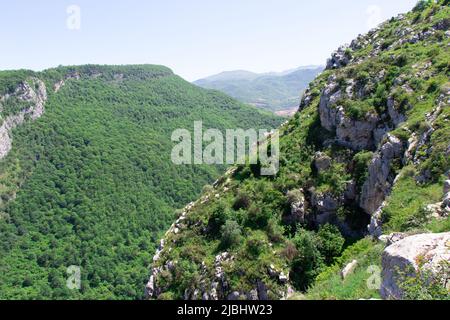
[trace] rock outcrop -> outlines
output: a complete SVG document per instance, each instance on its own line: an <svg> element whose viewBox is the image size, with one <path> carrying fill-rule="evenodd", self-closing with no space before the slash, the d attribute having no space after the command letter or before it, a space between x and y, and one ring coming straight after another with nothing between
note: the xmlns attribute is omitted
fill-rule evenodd
<svg viewBox="0 0 450 320"><path fill-rule="evenodd" d="M402 277L407 276L417 276L418 271L426 269L432 272L438 272L442 262L450 263L450 233L445 233L441 234L422 234L408 237L393 244L385 249L382 258L382 284L380 293L383 299L402 299L404 296L404 290L400 284L403 280ZM446 285L445 280L449 281L450 279L443 279L443 285Z"/></svg>
<svg viewBox="0 0 450 320"><path fill-rule="evenodd" d="M12 140L11 131L18 126L24 123L28 119L34 121L43 115L44 111L44 106L47 99L47 93L45 84L40 80L36 78L31 78L19 84L14 93L10 95L6 95L0 99L0 107L3 108L3 105L10 99L17 99L18 102L25 107L15 114L7 116L2 122L0 129L0 160L7 156L12 147Z"/></svg>
<svg viewBox="0 0 450 320"><path fill-rule="evenodd" d="M360 207L368 214L372 216L372 220L370 228L371 234L377 236L381 236L381 231L379 228L379 215L381 214L380 210L386 197L390 192L395 180L395 176L392 172L392 160L399 159L403 156L404 150L402 142L397 138L391 135L388 135L387 140L376 154L370 164L368 170L368 177L362 188L360 203Z"/></svg>

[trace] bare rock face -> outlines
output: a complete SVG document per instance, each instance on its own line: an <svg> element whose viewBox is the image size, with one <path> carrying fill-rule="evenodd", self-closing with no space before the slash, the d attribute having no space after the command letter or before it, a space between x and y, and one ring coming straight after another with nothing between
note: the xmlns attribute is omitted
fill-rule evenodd
<svg viewBox="0 0 450 320"><path fill-rule="evenodd" d="M307 209L307 205L305 197L302 189L298 190L292 190L288 192L287 197L291 207L290 214L283 217L284 222L288 224L299 223L304 223L306 218Z"/></svg>
<svg viewBox="0 0 450 320"><path fill-rule="evenodd" d="M365 211L366 213L371 215L377 211L377 210L382 204L386 196L390 191L394 181L395 177L392 176L391 171L391 164L393 160L401 158L403 154L403 144L399 139L391 135L388 135L387 140L380 149L378 153L374 157L371 162L368 169L369 173L368 178L363 187L361 196L360 205Z"/></svg>
<svg viewBox="0 0 450 320"><path fill-rule="evenodd" d="M397 126L401 123L405 121L406 121L406 116L400 112L398 110L395 105L395 101L393 97L389 97L387 101L387 106L389 115L395 126Z"/></svg>
<svg viewBox="0 0 450 320"><path fill-rule="evenodd" d="M358 120L354 120L347 116L342 108L340 108L337 113L336 126L337 124L336 131L337 141L339 144L354 150L373 149L375 145L374 136L373 134L378 125L379 119L377 115L370 113L365 116L364 119Z"/></svg>
<svg viewBox="0 0 450 320"><path fill-rule="evenodd" d="M25 122L28 118L33 121L41 117L44 112L44 105L47 99L47 93L45 84L40 80L36 78L30 78L29 80L21 83L12 95L19 100L21 102L28 106L16 114L6 117L3 121L0 127L0 159L3 159L8 154L12 147L12 142L11 131L18 126ZM0 107L2 102L13 97L10 96L4 96L0 102Z"/></svg>
<svg viewBox="0 0 450 320"><path fill-rule="evenodd" d="M438 270L441 263L444 261L450 262L450 233L444 233L442 234L422 234L408 237L393 244L386 248L382 256L382 268L383 266L382 276L383 280L380 292L383 299L403 299L404 293L399 283L401 277L398 271L407 273L411 276L415 276L419 270L419 261L424 261L424 264L420 266L421 269L425 269L434 272Z"/></svg>
<svg viewBox="0 0 450 320"><path fill-rule="evenodd" d="M322 127L329 131L333 131L336 130L336 118L338 110L337 111L336 105L343 96L342 92L340 89L336 76L332 75L328 80L328 82L321 95L319 107L319 111L321 122Z"/></svg>
<svg viewBox="0 0 450 320"><path fill-rule="evenodd" d="M332 56L331 57L327 62L326 70L327 69L336 69L341 68L346 66L350 63L351 59L351 54L349 53L349 49L351 49L347 46L340 46L337 51L333 52Z"/></svg>
<svg viewBox="0 0 450 320"><path fill-rule="evenodd" d="M353 119L346 114L344 108L338 104L342 98L352 97L355 84L353 80L349 80L349 86L346 90L342 90L339 85L335 76L331 76L322 93L319 106L319 113L322 127L331 132L336 132L336 142L340 145L358 151L366 149L374 149L376 144L385 131L383 127L382 133L378 135L380 119L378 115L373 113L368 113L361 119ZM364 96L364 90L361 89L357 96Z"/></svg>

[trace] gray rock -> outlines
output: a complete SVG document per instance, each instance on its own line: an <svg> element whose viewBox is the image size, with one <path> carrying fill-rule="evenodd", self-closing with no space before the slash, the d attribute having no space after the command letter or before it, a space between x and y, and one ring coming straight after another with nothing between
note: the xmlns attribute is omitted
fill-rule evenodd
<svg viewBox="0 0 450 320"><path fill-rule="evenodd" d="M387 101L388 112L391 119L395 126L397 126L402 123L406 121L406 116L398 111L396 107L394 98L393 97L389 97Z"/></svg>
<svg viewBox="0 0 450 320"><path fill-rule="evenodd" d="M1 99L0 107L5 100L10 99L14 97L30 106L12 115L6 117L3 121L0 127L0 160L4 158L8 154L12 147L12 138L11 131L25 122L28 116L33 121L41 117L45 111L44 106L47 100L47 93L45 83L36 78L31 78L27 80L31 82L31 85L26 81L19 84L15 91L12 95L6 96Z"/></svg>
<svg viewBox="0 0 450 320"><path fill-rule="evenodd" d="M369 113L362 120L354 120L347 116L342 108L338 109L336 121L336 135L338 143L353 150L358 151L366 149L372 149L374 146L374 140L373 133L376 128L379 121L380 120L376 114Z"/></svg>
<svg viewBox="0 0 450 320"><path fill-rule="evenodd" d="M341 68L346 66L350 63L351 57L347 50L350 49L348 46L340 46L337 51L333 52L331 57L327 62L326 68L327 70L332 69L336 69Z"/></svg>
<svg viewBox="0 0 450 320"><path fill-rule="evenodd" d="M257 283L257 288L259 300L268 300L268 293L266 285L262 281L258 280Z"/></svg>
<svg viewBox="0 0 450 320"><path fill-rule="evenodd" d="M394 233L387 235L383 235L379 237L379 240L385 243L386 243L387 246L389 246L397 242L402 240L408 236L407 234L403 233Z"/></svg>
<svg viewBox="0 0 450 320"><path fill-rule="evenodd" d="M247 300L255 301L258 300L258 291L255 289L251 290L247 295Z"/></svg>
<svg viewBox="0 0 450 320"><path fill-rule="evenodd" d="M292 190L288 192L287 196L291 207L290 214L283 217L284 221L288 224L297 223L304 223L306 214L306 206L307 208L305 197L302 190Z"/></svg>
<svg viewBox="0 0 450 320"><path fill-rule="evenodd" d="M289 277L282 272L281 272L279 276L279 280L282 284L286 284L289 280Z"/></svg>
<svg viewBox="0 0 450 320"><path fill-rule="evenodd" d="M391 164L394 159L401 158L403 154L403 146L401 141L397 138L391 135L388 135L387 140L375 155L369 166L368 170L369 174L367 179L363 186L360 203L361 208L363 208L368 215L373 215L382 204L385 198L390 191L394 182L394 178L391 173Z"/></svg>
<svg viewBox="0 0 450 320"><path fill-rule="evenodd" d="M227 296L227 300L232 301L240 300L240 293L236 291L235 291L231 293Z"/></svg>
<svg viewBox="0 0 450 320"><path fill-rule="evenodd" d="M444 194L446 194L450 192L450 180L446 180L444 183Z"/></svg>
<svg viewBox="0 0 450 320"><path fill-rule="evenodd" d="M331 167L332 161L332 159L328 156L325 154L321 152L319 152L315 154L314 165L317 170L319 173L327 170Z"/></svg>
<svg viewBox="0 0 450 320"><path fill-rule="evenodd" d="M340 204L340 201L333 196L332 194L328 193L323 194L321 193L315 193L315 191L312 195L312 205L316 208L319 213L335 213Z"/></svg>
<svg viewBox="0 0 450 320"><path fill-rule="evenodd" d="M422 234L408 237L393 244L385 249L382 256L382 284L380 292L383 299L402 299L404 296L404 292L401 286L402 277L401 274L402 272L409 276L417 276L418 269L425 269L434 273L439 270L439 266L442 261L450 262L450 252L449 248L450 238L450 233L443 233L441 234ZM418 261L425 258L425 263L419 267Z"/></svg>

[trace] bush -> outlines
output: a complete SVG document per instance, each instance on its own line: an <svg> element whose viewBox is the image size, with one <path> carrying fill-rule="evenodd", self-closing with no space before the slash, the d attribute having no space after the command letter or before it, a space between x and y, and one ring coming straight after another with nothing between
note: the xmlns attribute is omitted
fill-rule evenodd
<svg viewBox="0 0 450 320"><path fill-rule="evenodd" d="M394 64L399 67L403 67L407 65L408 63L408 58L405 54L401 54L395 59Z"/></svg>
<svg viewBox="0 0 450 320"><path fill-rule="evenodd" d="M428 8L429 7L433 4L433 1L431 0L420 0L413 9L413 12L421 12Z"/></svg>
<svg viewBox="0 0 450 320"><path fill-rule="evenodd" d="M314 232L308 231L301 228L293 240L293 241L298 252L297 257L294 259L292 269L292 280L297 289L304 291L310 286L320 271L324 264L323 258L317 246L317 239L315 236Z"/></svg>
<svg viewBox="0 0 450 320"><path fill-rule="evenodd" d="M224 249L230 248L236 246L241 242L242 236L241 228L237 222L232 220L228 220L222 227L221 230L222 236L221 243L221 247Z"/></svg>
<svg viewBox="0 0 450 320"><path fill-rule="evenodd" d="M373 157L373 152L368 152L362 151L354 156L353 160L354 164L354 175L357 185L360 187L364 184L367 178L368 174L368 167Z"/></svg>
<svg viewBox="0 0 450 320"><path fill-rule="evenodd" d="M249 255L253 257L257 257L263 253L266 248L267 242L265 238L263 233L256 232L251 234L248 238L246 242L246 251Z"/></svg>
<svg viewBox="0 0 450 320"><path fill-rule="evenodd" d="M272 215L270 211L266 208L268 207L262 206L253 205L248 209L247 224L248 226L254 229L263 229L267 226L270 219Z"/></svg>
<svg viewBox="0 0 450 320"><path fill-rule="evenodd" d="M363 119L372 108L372 107L369 103L361 101L352 101L347 103L346 110L349 116L354 120L359 120Z"/></svg>
<svg viewBox="0 0 450 320"><path fill-rule="evenodd" d="M408 300L450 300L450 294L448 290L445 286L449 282L450 267L450 263L446 261L442 261L438 268L438 271L435 273L423 267L425 258L422 258L422 262L418 258L419 272L417 273L413 270L407 270L403 272L399 272L399 280L400 286L403 291L403 299Z"/></svg>
<svg viewBox="0 0 450 320"><path fill-rule="evenodd" d="M333 225L327 224L322 226L317 234L318 242L318 248L324 258L326 264L330 264L334 262L335 258L339 256L342 252L345 241L344 237L341 234L338 228Z"/></svg>
<svg viewBox="0 0 450 320"><path fill-rule="evenodd" d="M214 209L208 222L208 229L209 233L213 235L217 235L230 216L228 212L228 208L226 206L223 202L220 202Z"/></svg>
<svg viewBox="0 0 450 320"><path fill-rule="evenodd" d="M240 192L236 197L233 205L233 209L237 211L241 209L248 209L250 205L250 199L249 195L244 192Z"/></svg>

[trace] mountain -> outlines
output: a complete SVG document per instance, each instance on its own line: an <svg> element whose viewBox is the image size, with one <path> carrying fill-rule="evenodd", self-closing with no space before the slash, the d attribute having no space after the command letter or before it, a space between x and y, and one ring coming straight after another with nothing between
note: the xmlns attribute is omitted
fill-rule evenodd
<svg viewBox="0 0 450 320"><path fill-rule="evenodd" d="M259 74L241 70L226 72L193 82L198 86L209 89L214 89L225 93L237 99L242 102L254 105L263 109L274 111L281 111L287 109L297 108L299 98L308 85L323 69L323 67L315 66L309 66L278 73L277 72Z"/></svg>
<svg viewBox="0 0 450 320"><path fill-rule="evenodd" d="M280 170L275 176L264 177L259 174L260 165L242 165L232 168L197 200L184 209L162 241L155 257L146 291L149 299L261 299L369 299L373 298L448 299L448 289L443 286L448 275L448 244L450 240L450 118L449 43L450 11L448 0L422 1L409 13L393 18L334 52L328 61L326 70L310 83L295 116L279 128L280 150Z"/></svg>
<svg viewBox="0 0 450 320"><path fill-rule="evenodd" d="M0 71L0 299L138 299L143 297L148 268L159 238L174 219L176 210L197 197L203 186L215 180L224 170L226 166L177 166L171 162L172 132L180 127L192 131L194 121L202 120L205 127L223 130L229 128L276 128L281 122L279 118L242 104L223 94L202 89L183 80L166 67L147 65L125 66L87 66L61 67L40 72L24 71ZM80 266L81 290L69 290L65 283L72 274L70 266Z"/></svg>

